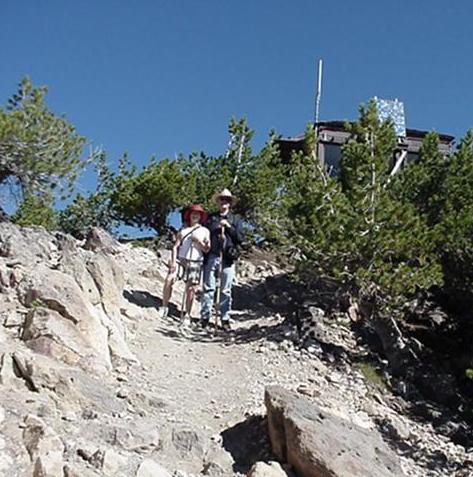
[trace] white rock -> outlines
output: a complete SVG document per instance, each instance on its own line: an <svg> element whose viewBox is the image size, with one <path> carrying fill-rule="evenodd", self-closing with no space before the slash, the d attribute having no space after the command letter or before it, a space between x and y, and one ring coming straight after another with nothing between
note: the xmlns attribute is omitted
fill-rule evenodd
<svg viewBox="0 0 473 477"><path fill-rule="evenodd" d="M115 476L118 472L126 467L128 462L126 457L118 453L112 449L109 449L104 452L102 469L104 476L110 477Z"/></svg>
<svg viewBox="0 0 473 477"><path fill-rule="evenodd" d="M279 463L273 461L269 463L259 462L255 463L252 467L246 477L287 477L287 473L284 470Z"/></svg>
<svg viewBox="0 0 473 477"><path fill-rule="evenodd" d="M0 357L0 384L6 385L11 384L15 382L18 382L18 378L16 376L14 372L13 365L13 359L11 353L3 353Z"/></svg>
<svg viewBox="0 0 473 477"><path fill-rule="evenodd" d="M1 477L11 475L5 472L10 469L10 468L13 464L13 459L6 453L2 450L0 448L0 473Z"/></svg>
<svg viewBox="0 0 473 477"><path fill-rule="evenodd" d="M137 471L136 477L171 477L171 474L163 467L161 465L150 459L147 459L142 462Z"/></svg>
<svg viewBox="0 0 473 477"><path fill-rule="evenodd" d="M34 466L33 477L63 477L63 455L65 448L61 440L51 428L47 426L41 419L33 415L28 415L25 420L26 427L23 432L23 440Z"/></svg>

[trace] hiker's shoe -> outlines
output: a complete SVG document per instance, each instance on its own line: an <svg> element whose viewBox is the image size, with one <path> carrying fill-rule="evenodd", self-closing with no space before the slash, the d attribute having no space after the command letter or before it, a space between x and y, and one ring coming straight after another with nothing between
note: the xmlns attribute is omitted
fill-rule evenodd
<svg viewBox="0 0 473 477"><path fill-rule="evenodd" d="M223 321L221 325L222 330L226 332L230 332L231 330L231 326L229 321Z"/></svg>
<svg viewBox="0 0 473 477"><path fill-rule="evenodd" d="M162 306L159 311L159 318L164 319L168 317L169 313L169 308L167 307Z"/></svg>
<svg viewBox="0 0 473 477"><path fill-rule="evenodd" d="M207 319L201 319L199 323L199 327L203 330L204 330L208 329L209 325L209 320Z"/></svg>
<svg viewBox="0 0 473 477"><path fill-rule="evenodd" d="M186 314L185 314L182 319L180 325L186 327L190 327L191 323L191 319L190 315Z"/></svg>

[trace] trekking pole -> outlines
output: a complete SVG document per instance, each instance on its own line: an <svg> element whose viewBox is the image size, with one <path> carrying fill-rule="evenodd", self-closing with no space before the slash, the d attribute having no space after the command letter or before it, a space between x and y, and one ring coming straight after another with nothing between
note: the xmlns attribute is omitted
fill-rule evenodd
<svg viewBox="0 0 473 477"><path fill-rule="evenodd" d="M222 248L221 248L219 260L219 266L217 280L217 285L215 305L215 328L218 329L219 313L220 304L221 290L221 286L223 271L223 253L225 242L225 233L224 228L222 225L221 232Z"/></svg>
<svg viewBox="0 0 473 477"><path fill-rule="evenodd" d="M180 319L182 325L185 314L185 309L187 294L187 283L188 282L184 281L184 288L182 296L181 307L181 312Z"/></svg>

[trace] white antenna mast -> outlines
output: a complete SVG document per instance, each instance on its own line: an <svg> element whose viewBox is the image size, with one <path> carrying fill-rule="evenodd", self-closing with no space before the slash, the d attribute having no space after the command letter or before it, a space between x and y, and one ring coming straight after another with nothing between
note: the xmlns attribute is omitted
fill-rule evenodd
<svg viewBox="0 0 473 477"><path fill-rule="evenodd" d="M317 82L317 86L315 102L315 107L314 120L316 126L319 121L319 115L320 103L322 91L322 78L323 64L323 60L319 59L318 63Z"/></svg>
<svg viewBox="0 0 473 477"><path fill-rule="evenodd" d="M317 80L317 85L315 101L314 122L314 149L313 153L315 158L317 155L318 126L319 121L319 117L320 103L322 91L322 80L323 60L319 59L318 63Z"/></svg>

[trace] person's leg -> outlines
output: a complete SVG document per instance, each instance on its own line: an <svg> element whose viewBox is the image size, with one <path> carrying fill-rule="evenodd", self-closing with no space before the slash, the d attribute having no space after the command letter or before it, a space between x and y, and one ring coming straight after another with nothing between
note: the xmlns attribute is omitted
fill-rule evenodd
<svg viewBox="0 0 473 477"><path fill-rule="evenodd" d="M215 269L218 263L217 257L210 255L208 259L204 266L203 275L203 289L201 307L201 320L204 322L208 322L211 316L215 290Z"/></svg>
<svg viewBox="0 0 473 477"><path fill-rule="evenodd" d="M196 289L196 285L193 283L188 282L186 286L186 307L185 305L186 314L190 317Z"/></svg>
<svg viewBox="0 0 473 477"><path fill-rule="evenodd" d="M223 268L221 280L221 289L220 310L220 314L222 325L225 323L229 324L229 313L231 309L232 297L231 293L234 275L234 265Z"/></svg>
<svg viewBox="0 0 473 477"><path fill-rule="evenodd" d="M165 280L163 291L163 295L162 306L160 311L161 317L166 317L168 314L168 309L170 298L171 300L173 286L176 278L176 272L169 272Z"/></svg>

